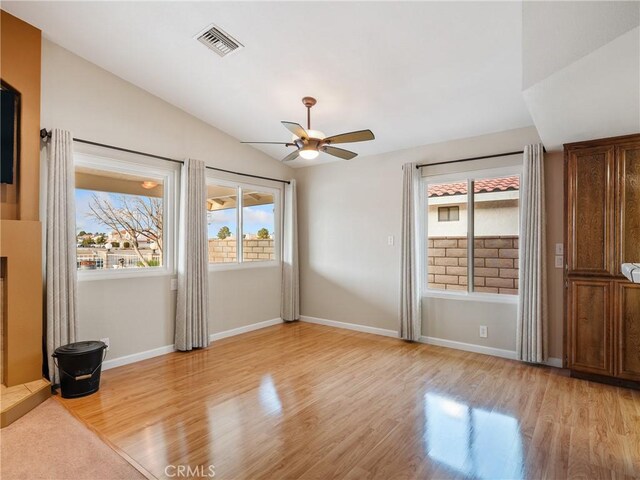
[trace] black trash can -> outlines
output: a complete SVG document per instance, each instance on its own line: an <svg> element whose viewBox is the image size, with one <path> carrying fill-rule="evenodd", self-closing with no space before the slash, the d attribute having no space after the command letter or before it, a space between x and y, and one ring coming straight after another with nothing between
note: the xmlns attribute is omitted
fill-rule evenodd
<svg viewBox="0 0 640 480"><path fill-rule="evenodd" d="M83 341L65 345L56 349L52 356L59 372L61 394L63 398L73 398L85 396L98 391L99 387L102 364L106 350L106 343L99 341Z"/></svg>

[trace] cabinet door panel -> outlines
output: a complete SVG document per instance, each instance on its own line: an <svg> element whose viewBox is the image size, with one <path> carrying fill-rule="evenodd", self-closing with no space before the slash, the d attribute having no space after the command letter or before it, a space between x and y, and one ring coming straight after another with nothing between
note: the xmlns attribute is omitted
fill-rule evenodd
<svg viewBox="0 0 640 480"><path fill-rule="evenodd" d="M611 294L612 286L611 282L606 280L579 279L569 281L569 296L571 303L569 307L569 323L571 346L569 360L569 368L578 371L606 375L613 375L611 330L612 308Z"/></svg>
<svg viewBox="0 0 640 480"><path fill-rule="evenodd" d="M615 164L614 147L596 147L568 151L568 183L567 188L568 210L567 236L568 242L568 273L584 275L614 275L614 245L613 241L614 227L614 199L615 193L613 179Z"/></svg>
<svg viewBox="0 0 640 480"><path fill-rule="evenodd" d="M632 263L640 262L640 141L633 144L618 147L616 152L618 177L617 194L617 203L619 210L617 217L617 229L618 235L617 250L616 273L620 273L620 267L622 263Z"/></svg>
<svg viewBox="0 0 640 480"><path fill-rule="evenodd" d="M617 324L616 332L617 336L617 376L631 380L640 381L640 284L633 284L626 282L620 282L618 285L618 301Z"/></svg>

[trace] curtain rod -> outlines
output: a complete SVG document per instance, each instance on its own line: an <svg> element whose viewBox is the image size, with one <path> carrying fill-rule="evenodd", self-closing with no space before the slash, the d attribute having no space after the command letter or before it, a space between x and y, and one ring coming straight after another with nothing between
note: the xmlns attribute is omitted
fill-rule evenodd
<svg viewBox="0 0 640 480"><path fill-rule="evenodd" d="M183 160L176 159L134 150L96 142L77 138L73 138L73 141L90 145L102 147L124 152L136 154L149 157L163 160L181 164L185 164ZM290 181L274 178L238 172L224 169L210 166L206 166L207 169L218 171L231 174L266 180L289 184L290 184ZM47 141L51 136L51 132L41 128L40 132L40 136L43 141Z"/></svg>
<svg viewBox="0 0 640 480"><path fill-rule="evenodd" d="M417 164L416 167L418 169L424 167L442 165L448 164L459 163L470 161L485 159L501 157L524 153L524 149L519 151L507 152L503 153L490 155L467 158L447 161L433 163ZM543 145L543 152L546 153L546 149Z"/></svg>

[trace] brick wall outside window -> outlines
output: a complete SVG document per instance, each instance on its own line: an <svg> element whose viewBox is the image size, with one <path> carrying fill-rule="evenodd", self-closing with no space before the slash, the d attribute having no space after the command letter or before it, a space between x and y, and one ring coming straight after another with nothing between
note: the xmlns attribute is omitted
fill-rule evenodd
<svg viewBox="0 0 640 480"><path fill-rule="evenodd" d="M483 293L518 294L518 236L488 236L486 237L476 237L474 241L474 291ZM467 237L429 237L428 242L428 285L430 289L467 291Z"/></svg>
<svg viewBox="0 0 640 480"><path fill-rule="evenodd" d="M235 262L237 257L236 246L236 239L209 239L208 248L209 263L224 263ZM243 240L243 246L245 257L244 262L275 260L274 239L268 239L264 240L256 239L254 240Z"/></svg>

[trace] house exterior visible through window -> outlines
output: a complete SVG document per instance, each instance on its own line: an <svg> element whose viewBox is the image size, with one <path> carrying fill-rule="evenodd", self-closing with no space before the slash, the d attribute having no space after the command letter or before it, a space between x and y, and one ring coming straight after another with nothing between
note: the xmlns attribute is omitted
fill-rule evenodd
<svg viewBox="0 0 640 480"><path fill-rule="evenodd" d="M168 268L172 254L171 250L173 243L170 238L172 231L172 215L170 211L174 204L172 192L175 172L142 164L133 164L102 158L78 155L76 159L75 173L76 231L76 253L78 270L84 273L99 272L148 271Z"/></svg>
<svg viewBox="0 0 640 480"><path fill-rule="evenodd" d="M455 221L459 221L459 206L448 206L446 207L438 207L438 221L443 222Z"/></svg>
<svg viewBox="0 0 640 480"><path fill-rule="evenodd" d="M427 197L427 287L428 291L447 291L485 294L518 295L519 204L520 182L519 169L506 169L517 174L507 174L503 171L485 172L476 176L472 174L435 177L427 177L426 193Z"/></svg>
<svg viewBox="0 0 640 480"><path fill-rule="evenodd" d="M209 264L220 264L233 265L261 263L265 264L274 263L279 260L278 250L279 234L279 191L262 186L229 182L209 177L208 183L207 202Z"/></svg>

